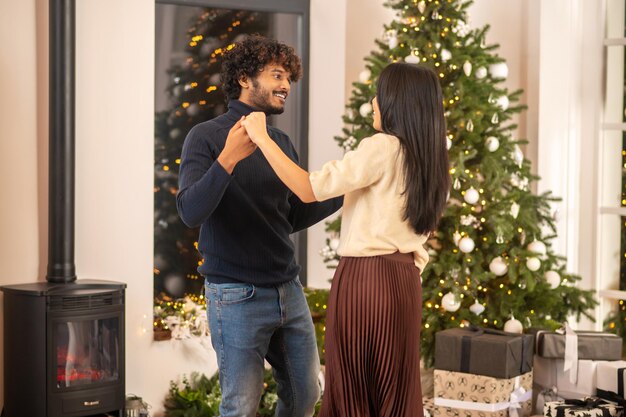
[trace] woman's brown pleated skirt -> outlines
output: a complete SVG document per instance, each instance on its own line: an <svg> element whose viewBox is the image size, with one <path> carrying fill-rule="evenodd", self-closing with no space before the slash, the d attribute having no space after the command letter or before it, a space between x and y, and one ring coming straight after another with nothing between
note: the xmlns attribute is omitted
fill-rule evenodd
<svg viewBox="0 0 626 417"><path fill-rule="evenodd" d="M423 411L420 378L420 362L419 353L421 318L421 293L420 272L414 263L412 254L395 254L370 257L342 257L333 279L327 312L326 331L326 356L325 387L320 417L423 417Z"/></svg>

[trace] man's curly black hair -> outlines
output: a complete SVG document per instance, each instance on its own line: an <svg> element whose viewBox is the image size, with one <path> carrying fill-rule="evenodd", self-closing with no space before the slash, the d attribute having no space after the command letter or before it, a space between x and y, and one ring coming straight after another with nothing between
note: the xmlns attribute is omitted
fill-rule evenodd
<svg viewBox="0 0 626 417"><path fill-rule="evenodd" d="M264 67L269 64L281 65L290 75L290 82L296 82L301 78L302 74L301 60L296 54L293 48L275 40L258 35L250 35L240 42L235 44L233 48L225 52L222 59L221 74L222 88L227 99L239 99L241 92L241 87L238 80L243 76L254 79Z"/></svg>

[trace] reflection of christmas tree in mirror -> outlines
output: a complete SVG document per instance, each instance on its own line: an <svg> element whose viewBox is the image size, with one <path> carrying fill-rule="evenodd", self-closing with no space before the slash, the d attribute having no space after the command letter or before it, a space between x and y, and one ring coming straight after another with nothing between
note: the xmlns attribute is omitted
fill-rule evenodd
<svg viewBox="0 0 626 417"><path fill-rule="evenodd" d="M251 33L267 34L270 26L269 14L247 11L198 8L196 16L190 24L184 45L179 45L185 59L179 64L174 64L169 68L156 69L168 73L168 84L165 92L168 103L166 110L158 112L155 117L155 194L154 291L156 303L166 309L181 305L170 301L186 296L195 302L203 303L200 295L203 281L196 271L201 259L196 247L199 230L187 228L178 217L175 198L178 185L179 160L184 140L188 132L194 125L215 117L225 111L225 98L220 88L220 58L223 52L244 36ZM157 44L157 49L170 46ZM166 6L186 8L190 6Z"/></svg>
<svg viewBox="0 0 626 417"><path fill-rule="evenodd" d="M531 192L531 182L536 180L521 148L527 141L515 138L514 116L525 109L518 101L522 91L507 91L502 82L508 77L509 67L496 53L497 45L489 45L486 40L488 27L472 29L468 23L469 0L394 0L387 4L398 13L394 21L384 27L382 39L377 41L378 49L366 58L366 68L361 73L346 107L343 134L335 139L346 152L355 148L362 139L373 134L371 100L374 96L377 76L389 62L401 61L429 66L439 75L443 91L452 181L448 207L438 229L429 241L430 263L423 272L423 303L422 353L428 365L432 360L434 333L442 329L470 324L501 328L508 322L508 328L535 326L556 327L571 314L586 314L595 304L592 293L575 287L579 278L566 272L564 259L553 252L550 243L556 232L552 203L557 200L548 193L537 195ZM330 235L321 254L331 267L338 259L335 242L341 225L339 219L327 225Z"/></svg>

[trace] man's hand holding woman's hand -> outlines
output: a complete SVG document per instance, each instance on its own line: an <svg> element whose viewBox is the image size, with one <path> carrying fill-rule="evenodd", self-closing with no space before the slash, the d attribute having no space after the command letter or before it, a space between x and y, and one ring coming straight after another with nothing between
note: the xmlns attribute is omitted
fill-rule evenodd
<svg viewBox="0 0 626 417"><path fill-rule="evenodd" d="M224 147L217 159L220 164L231 175L236 164L250 155L255 151L257 147L256 144L251 141L246 130L242 125L244 118L242 117L229 131Z"/></svg>
<svg viewBox="0 0 626 417"><path fill-rule="evenodd" d="M267 140L271 140L267 133L266 121L266 117L265 113L261 112L253 112L243 118L242 124L251 140L253 142L258 146L262 146L263 142Z"/></svg>

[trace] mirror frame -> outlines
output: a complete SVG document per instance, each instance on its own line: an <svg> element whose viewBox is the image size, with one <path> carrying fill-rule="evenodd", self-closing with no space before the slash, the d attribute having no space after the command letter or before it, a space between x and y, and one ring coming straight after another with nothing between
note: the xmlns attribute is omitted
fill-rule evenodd
<svg viewBox="0 0 626 417"><path fill-rule="evenodd" d="M298 101L299 116L296 121L296 137L291 139L298 153L300 165L304 170L308 169L309 91L309 85L310 21L310 0L176 0L155 0L156 4L161 4L243 10L278 13L295 14L301 17L298 23L298 45L293 45L299 54L302 61L303 77L297 84L299 90ZM301 267L299 277L303 285L307 286L307 230L305 229L294 234L296 261Z"/></svg>

